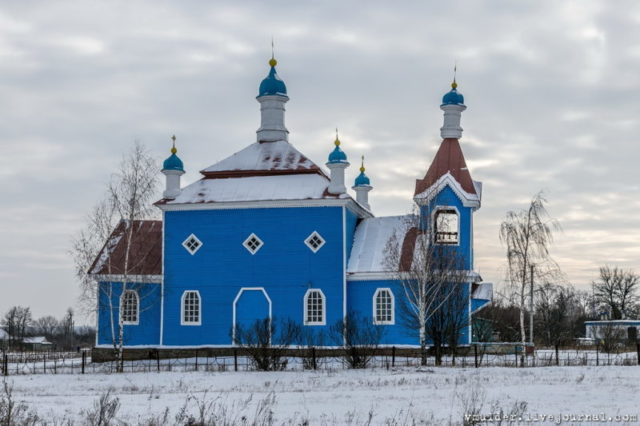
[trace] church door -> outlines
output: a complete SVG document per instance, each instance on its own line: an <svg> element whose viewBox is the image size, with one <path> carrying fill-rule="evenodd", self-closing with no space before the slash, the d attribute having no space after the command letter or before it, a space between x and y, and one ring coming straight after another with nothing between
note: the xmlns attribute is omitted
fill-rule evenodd
<svg viewBox="0 0 640 426"><path fill-rule="evenodd" d="M263 287L255 288L242 288L239 292L234 301L233 335L234 343L247 343L270 342L271 334L271 300Z"/></svg>

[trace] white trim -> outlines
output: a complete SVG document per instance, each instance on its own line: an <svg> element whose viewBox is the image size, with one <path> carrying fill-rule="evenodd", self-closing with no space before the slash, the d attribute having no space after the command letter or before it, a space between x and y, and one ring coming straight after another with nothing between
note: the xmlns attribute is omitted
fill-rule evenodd
<svg viewBox="0 0 640 426"><path fill-rule="evenodd" d="M125 345L122 347L133 349L195 349L218 348L233 348L234 345L211 344L195 345ZM395 347L398 349L413 349L420 348L420 345L404 344L394 344L379 344L378 347L383 348L390 348ZM332 349L339 350L344 347L341 345L325 346L316 346L317 349ZM100 345L96 345L96 348L103 349L113 349L113 344L102 344ZM286 345L281 348L290 349L301 349L300 345ZM466 347L479 342L474 342L470 343L456 345L459 347ZM445 343L444 347L448 347L449 345Z"/></svg>
<svg viewBox="0 0 640 426"><path fill-rule="evenodd" d="M124 298L127 293L131 293L135 295L136 305L136 321L127 321L123 320L123 325L139 325L140 317L140 298L137 291L133 289L127 289L121 294L120 299L119 311L119 315L122 319L124 308Z"/></svg>
<svg viewBox="0 0 640 426"><path fill-rule="evenodd" d="M242 287L236 296L233 301L232 318L232 346L236 346L235 330L236 328L236 306L239 299L244 291L261 291L265 297L268 302L269 308L269 320L272 321L272 302L266 290L262 287Z"/></svg>
<svg viewBox="0 0 640 426"><path fill-rule="evenodd" d="M162 211L162 236L161 269L162 273L161 290L160 313L159 342L161 346L163 343L164 321L164 306L165 300L164 295L165 285L164 281L165 263L165 213L166 212Z"/></svg>
<svg viewBox="0 0 640 426"><path fill-rule="evenodd" d="M434 239L433 244L447 246L461 246L461 216L460 212L456 206L441 205L437 205L433 207L430 216L430 229L432 229L433 239ZM452 210L456 212L457 218L457 243L438 243L436 240L438 231L436 224L436 214L440 211L445 211L448 210Z"/></svg>
<svg viewBox="0 0 640 426"><path fill-rule="evenodd" d="M181 308L180 317L180 326L200 326L202 322L202 299L198 290L184 290L182 295L180 304ZM188 322L184 321L185 298L188 293L196 293L198 300L198 321Z"/></svg>
<svg viewBox="0 0 640 426"><path fill-rule="evenodd" d="M303 324L309 326L326 325L326 315L327 307L326 298L322 290L318 288L309 288L306 292L303 298ZM321 295L322 305L322 319L320 322L316 321L307 321L307 317L308 311L307 307L308 303L308 296L313 292L317 292Z"/></svg>
<svg viewBox="0 0 640 426"><path fill-rule="evenodd" d="M446 185L449 185L450 187L462 202L463 206L476 209L480 208L480 200L478 196L479 195L467 193L452 175L448 172L442 176L430 187L421 193L414 196L414 201L419 205L425 205L428 203L442 191Z"/></svg>
<svg viewBox="0 0 640 426"><path fill-rule="evenodd" d="M194 234L192 233L182 242L182 246L192 255L195 255L197 252L203 245L202 241ZM192 240L190 239L194 239L198 244L197 247L193 249L188 246L188 241Z"/></svg>
<svg viewBox="0 0 640 426"><path fill-rule="evenodd" d="M314 230L304 241L305 245L314 253L316 253L323 247L326 242L326 241L318 232ZM315 237L316 237L321 241L319 245L318 246L314 248L314 247L311 243L310 245L310 240L314 238Z"/></svg>
<svg viewBox="0 0 640 426"><path fill-rule="evenodd" d="M372 302L373 323L379 325L395 325L395 296L391 288L385 287L387 288L377 288L373 295ZM388 292L391 298L391 320L387 321L377 321L377 297L382 291Z"/></svg>
<svg viewBox="0 0 640 426"><path fill-rule="evenodd" d="M245 248L250 254L254 255L264 246L264 242L254 233L251 233L244 241L242 244ZM251 248L248 243L251 239L256 239L259 244L256 249Z"/></svg>
<svg viewBox="0 0 640 426"><path fill-rule="evenodd" d="M344 206L342 209L342 239L343 261L342 267L343 285L343 325L346 323L348 306L347 301L347 265L346 238L346 210ZM343 332L343 345L346 346L347 342L346 337L346 333ZM306 308L306 302L305 305Z"/></svg>
<svg viewBox="0 0 640 426"><path fill-rule="evenodd" d="M265 208L309 207L338 207L343 206L348 208L362 218L369 218L374 216L371 212L363 207L349 195L343 194L346 198L330 199L291 200L242 201L226 202L196 203L170 204L158 204L157 207L164 211L204 210L252 209Z"/></svg>
<svg viewBox="0 0 640 426"><path fill-rule="evenodd" d="M161 284L162 280L162 275L127 275L127 283L132 283ZM100 274L98 275L93 275L94 279L99 282L124 282L124 275L120 274Z"/></svg>
<svg viewBox="0 0 640 426"><path fill-rule="evenodd" d="M410 273L406 272L381 271L379 272L347 272L347 281L371 281L394 280L396 281L410 278ZM478 283L482 282L482 278L476 271L459 270L455 273L460 273L465 272L465 282L470 281Z"/></svg>

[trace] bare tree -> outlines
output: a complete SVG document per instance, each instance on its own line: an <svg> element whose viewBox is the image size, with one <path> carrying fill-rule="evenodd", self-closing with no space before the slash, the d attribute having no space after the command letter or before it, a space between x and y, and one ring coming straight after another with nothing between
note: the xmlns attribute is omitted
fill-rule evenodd
<svg viewBox="0 0 640 426"><path fill-rule="evenodd" d="M616 320L630 318L637 309L638 299L638 290L640 286L640 278L637 274L630 270L624 270L618 267L604 266L599 269L600 279L593 282L593 292L596 303L606 307L609 311L611 319Z"/></svg>
<svg viewBox="0 0 640 426"><path fill-rule="evenodd" d="M118 363L118 370L123 371L124 319L121 308L122 298L130 284L132 271L137 265L130 261L135 222L150 218L154 212L152 203L158 196L158 165L142 144L136 142L130 152L122 159L118 172L113 175L106 194L90 215L86 229L75 239L72 250L76 265L77 274L80 279L84 306L91 305L96 306L96 299L102 295L108 306L112 342ZM110 251L122 239L124 243L124 263L117 269L121 285L114 289L114 283L100 286L91 275L90 266L98 254L102 253L106 257L107 269L111 272L112 265L109 256ZM121 232L111 232L117 222L116 230L121 227ZM113 299L120 299L115 304Z"/></svg>
<svg viewBox="0 0 640 426"><path fill-rule="evenodd" d="M54 337L59 334L60 328L59 321L55 317L48 315L50 316L44 316L37 319L34 324L35 328L37 334L45 336L48 340L53 341Z"/></svg>
<svg viewBox="0 0 640 426"><path fill-rule="evenodd" d="M447 310L447 306L451 304L451 297L459 291L457 287L468 281L469 277L462 258L454 245L439 244L437 232L433 227L422 227L419 215L409 215L405 226L406 232L402 235L394 235L386 246L386 261L388 269L395 272L395 277L401 284L404 296L399 298L398 308L401 322L410 334L416 334L419 340L421 355L421 365L427 365L427 342L430 337L436 350L436 363L441 361L441 346L451 340L446 337L447 330L454 330L449 325L450 315L458 315L452 310ZM451 237L446 235L446 240Z"/></svg>
<svg viewBox="0 0 640 426"><path fill-rule="evenodd" d="M234 343L240 346L248 355L252 360L257 369L264 371L275 371L285 369L287 361L285 355L290 346L299 341L301 336L301 327L290 319L278 321L272 318L256 319L251 325L245 326L237 323L232 333L235 339Z"/></svg>
<svg viewBox="0 0 640 426"><path fill-rule="evenodd" d="M553 232L560 229L558 222L549 216L545 207L546 200L540 192L534 196L527 209L507 212L505 220L500 225L500 241L506 245L508 266L507 275L507 280L514 290L520 312L520 335L523 349L527 342L525 323L525 313L527 309L527 294L531 299L529 309L533 309L533 302L534 282L538 279L545 281L550 281L552 277L560 277L559 269L549 254L549 248L553 240ZM524 351L520 361L524 366Z"/></svg>
<svg viewBox="0 0 640 426"><path fill-rule="evenodd" d="M29 328L33 321L30 307L14 306L7 312L2 320L2 325L10 337L9 345L14 348L20 348L23 346L23 342L29 331Z"/></svg>
<svg viewBox="0 0 640 426"><path fill-rule="evenodd" d="M375 355L378 347L383 336L384 330L383 326L375 324L372 318L364 317L357 312L351 310L345 318L338 321L330 328L330 336L336 344L343 346L343 357L350 368L366 368L371 360Z"/></svg>

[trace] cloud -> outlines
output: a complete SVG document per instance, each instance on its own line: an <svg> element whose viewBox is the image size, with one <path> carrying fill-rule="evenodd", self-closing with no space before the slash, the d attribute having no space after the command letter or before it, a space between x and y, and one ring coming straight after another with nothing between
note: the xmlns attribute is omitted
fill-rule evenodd
<svg viewBox="0 0 640 426"><path fill-rule="evenodd" d="M573 283L586 286L596 274L599 265L609 262L638 269L639 178L636 158L640 158L637 93L640 88L638 39L640 6L634 1L611 4L602 1L534 2L408 2L401 5L375 1L355 7L349 2L296 3L292 2L127 2L83 3L64 1L47 3L15 2L0 5L0 132L3 136L0 164L4 199L11 208L0 209L2 274L13 278L1 284L0 312L16 303L30 303L37 314L60 314L75 302L71 260L64 255L68 243L131 142L138 138L161 158L167 155L170 135L176 133L189 182L198 178L198 171L253 142L259 115L255 99L258 83L266 74L272 34L275 39L280 74L287 83L291 99L287 106L287 122L294 145L321 164L332 147L334 129L339 126L344 148L352 160L364 154L374 189L369 198L377 215L408 212L415 179L423 176L440 140L441 112L438 105L450 82L453 64L457 61L459 86L469 108L464 114L462 146L474 178L485 182L483 206L475 218L476 264L486 281L501 282L504 253L496 235L505 211L524 207L533 194L545 188L551 214L559 218L565 231L557 236L553 253ZM47 297L21 297L24 290ZM348 170L349 180L358 175L355 165Z"/></svg>

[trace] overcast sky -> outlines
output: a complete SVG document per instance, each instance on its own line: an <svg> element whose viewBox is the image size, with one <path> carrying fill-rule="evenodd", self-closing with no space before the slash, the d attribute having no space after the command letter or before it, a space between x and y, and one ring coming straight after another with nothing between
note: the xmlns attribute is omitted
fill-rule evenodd
<svg viewBox="0 0 640 426"><path fill-rule="evenodd" d="M464 132L461 144L474 179L484 182L483 206L475 215L476 268L486 281L501 282L504 274L504 249L498 239L498 225L508 210L524 208L536 191L545 190L549 212L563 225L551 252L573 284L586 288L604 263L640 270L640 148L639 133L640 100L640 4L636 1L546 1L350 2L342 0L317 2L86 1L4 2L0 5L0 195L0 314L15 304L31 306L35 316L50 314L60 317L68 306L76 305L78 292L69 251L71 238L81 227L87 213L102 196L109 177L135 139L142 142L161 160L169 154L171 134L177 134L179 153L187 168L186 184L199 178L198 171L252 143L259 125L258 84L268 71L271 37L275 38L278 71L288 87L287 123L293 145L321 165L332 148L335 127L339 127L343 146L353 164L348 171L349 181L357 175L357 158L364 153L373 188L369 197L376 216L408 213L416 178L422 178L440 142L440 99L450 86L453 64L457 60L459 89L468 107L462 118Z"/></svg>

